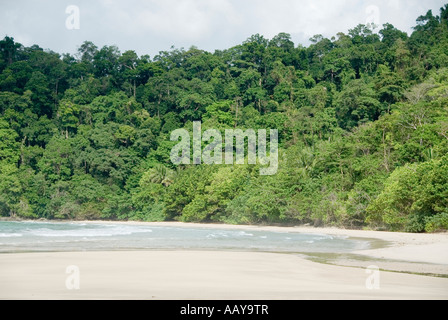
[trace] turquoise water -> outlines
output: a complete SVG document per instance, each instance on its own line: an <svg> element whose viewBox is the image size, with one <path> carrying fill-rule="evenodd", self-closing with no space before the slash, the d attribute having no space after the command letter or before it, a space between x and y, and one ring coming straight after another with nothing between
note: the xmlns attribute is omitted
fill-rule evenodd
<svg viewBox="0 0 448 320"><path fill-rule="evenodd" d="M322 234L312 234L281 232L213 228L175 227L95 223L41 222L18 222L0 221L0 253L15 252L78 251L119 250L176 250L180 249L205 250L242 250L272 252L311 253L309 252L340 253L369 248L369 241L359 240Z"/></svg>

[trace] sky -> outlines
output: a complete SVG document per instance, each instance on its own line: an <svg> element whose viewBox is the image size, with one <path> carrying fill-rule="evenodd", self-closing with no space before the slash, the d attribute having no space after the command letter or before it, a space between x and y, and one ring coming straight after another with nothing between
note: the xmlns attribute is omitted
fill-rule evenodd
<svg viewBox="0 0 448 320"><path fill-rule="evenodd" d="M85 41L91 41L100 48L105 45L116 45L120 51L133 50L139 55L149 54L151 58L161 51L170 50L171 47L188 49L192 46L211 52L230 48L243 42L252 35L259 34L270 40L281 32L289 33L296 45L309 46L309 38L317 34L330 38L340 32L346 33L359 24L366 24L372 22L381 27L386 22L411 35L417 17L424 14L431 9L434 15L439 15L440 9L448 0L265 0L39 0L0 0L0 37L9 36L25 46L38 45L43 48L57 52L75 54L80 45Z"/></svg>

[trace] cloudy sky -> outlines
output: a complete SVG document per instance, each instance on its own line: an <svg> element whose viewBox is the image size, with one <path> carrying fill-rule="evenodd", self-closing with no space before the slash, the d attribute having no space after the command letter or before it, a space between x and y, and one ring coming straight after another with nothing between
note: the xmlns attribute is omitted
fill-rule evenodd
<svg viewBox="0 0 448 320"><path fill-rule="evenodd" d="M375 22L378 26L388 22L401 30L411 33L417 17L432 9L434 14L439 14L439 10L448 0L259 0L67 0L0 0L0 37L7 35L26 46L36 44L45 49L50 49L59 53L76 53L77 48L86 40L92 41L99 47L106 45L117 45L120 51L135 50L139 55L148 54L152 57L160 51L167 50L172 46L187 49L193 45L211 52L217 49L225 49L241 43L252 35L258 33L269 39L281 32L290 33L295 44L309 45L308 39L318 33L330 38L340 32L345 32L361 23Z"/></svg>

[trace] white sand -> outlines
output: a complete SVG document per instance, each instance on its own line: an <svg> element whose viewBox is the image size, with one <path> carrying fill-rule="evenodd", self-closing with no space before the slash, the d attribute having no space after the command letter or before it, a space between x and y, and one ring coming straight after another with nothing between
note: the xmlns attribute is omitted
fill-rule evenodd
<svg viewBox="0 0 448 320"><path fill-rule="evenodd" d="M365 258L361 263L342 259L335 263L356 266L352 267L316 263L297 255L251 252L167 251L79 252L71 253L17 253L0 255L0 299L209 299L218 300L241 299L249 300L308 299L448 299L448 278L384 271L401 268L405 271L413 271L412 266L418 266L418 271L424 273L448 273L448 234L411 234L333 229L262 227L212 225L217 228L232 228L278 230L293 232L320 233L377 239L390 241L390 246L386 248L364 250L356 253ZM76 266L79 271L79 289L68 290L67 286L74 275L66 272L68 266ZM367 285L369 277L375 276L380 289L369 289ZM367 273L366 267L373 264L382 269L379 274ZM151 225L173 225L173 223L152 223ZM176 222L175 226L186 226ZM205 227L196 223L195 227Z"/></svg>

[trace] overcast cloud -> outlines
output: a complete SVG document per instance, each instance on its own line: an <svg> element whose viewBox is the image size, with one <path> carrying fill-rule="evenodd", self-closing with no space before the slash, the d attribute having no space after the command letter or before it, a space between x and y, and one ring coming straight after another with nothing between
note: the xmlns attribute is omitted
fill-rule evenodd
<svg viewBox="0 0 448 320"><path fill-rule="evenodd" d="M374 22L381 25L387 22L410 34L418 16L424 15L430 8L436 16L440 9L448 0L375 0L369 1L347 0L180 0L71 0L67 1L55 0L18 0L12 1L0 0L0 37L7 35L26 46L36 45L60 53L75 53L78 47L86 40L92 41L99 47L106 45L117 45L120 51L135 50L139 55L148 54L152 57L160 51L167 50L172 46L188 49L192 45L211 52L217 49L225 49L241 43L252 35L258 33L269 39L281 32L290 33L295 44L309 45L308 39L318 33L330 38L340 32L345 32L361 23ZM67 29L66 20L73 16L65 11L70 4L79 8L79 29Z"/></svg>

